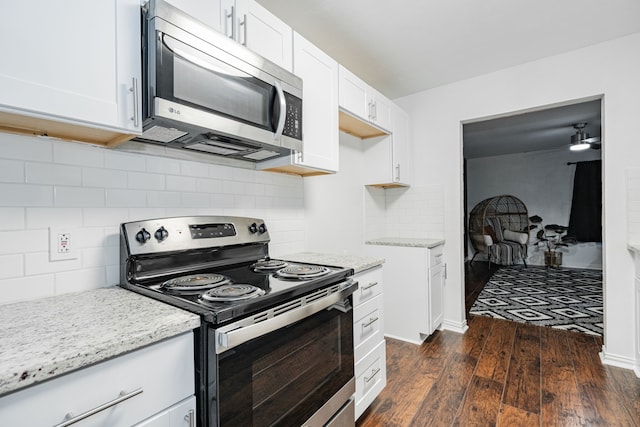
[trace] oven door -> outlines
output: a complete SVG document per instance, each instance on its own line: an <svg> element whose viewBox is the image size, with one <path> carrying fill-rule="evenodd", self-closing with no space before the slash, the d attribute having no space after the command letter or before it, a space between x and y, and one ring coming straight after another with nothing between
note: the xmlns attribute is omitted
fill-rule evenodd
<svg viewBox="0 0 640 427"><path fill-rule="evenodd" d="M350 282L349 288L317 299L310 299L307 304L292 303L296 307L279 315L272 312L280 310L276 307L264 316L275 315L253 325L274 323L280 315L290 319L289 313L294 313L293 318L302 317L279 328L267 327L270 331L251 339L242 329L252 329L245 323L210 332L210 351L214 350L212 340L217 348L218 357L209 356L210 395L209 400L210 409L209 424L223 426L307 426L324 425L348 403L355 390L353 348L353 318L350 295L357 286L356 282Z"/></svg>

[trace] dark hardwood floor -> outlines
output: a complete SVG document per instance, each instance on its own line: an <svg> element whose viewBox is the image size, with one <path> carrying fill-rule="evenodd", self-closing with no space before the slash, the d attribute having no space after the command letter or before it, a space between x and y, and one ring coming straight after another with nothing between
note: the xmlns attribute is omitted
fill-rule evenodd
<svg viewBox="0 0 640 427"><path fill-rule="evenodd" d="M602 342L601 337L471 315L468 319L469 329L464 335L448 331L437 331L421 345L387 338L387 386L357 422L357 427L385 426L640 426L640 381L632 371L603 365L599 358ZM476 268L468 277L478 276L477 283L467 283L467 293L479 292L481 277L491 275L486 267L474 262ZM470 304L467 297L467 311Z"/></svg>

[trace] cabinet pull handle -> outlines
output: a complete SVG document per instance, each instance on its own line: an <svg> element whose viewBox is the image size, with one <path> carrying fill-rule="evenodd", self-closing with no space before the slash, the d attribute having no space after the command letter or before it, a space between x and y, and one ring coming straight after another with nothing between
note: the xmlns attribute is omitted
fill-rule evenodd
<svg viewBox="0 0 640 427"><path fill-rule="evenodd" d="M373 120L376 121L377 121L377 103L375 100L372 102L373 112Z"/></svg>
<svg viewBox="0 0 640 427"><path fill-rule="evenodd" d="M75 416L71 413L69 413L65 416L65 420L63 422L56 425L53 427L65 427L71 425L107 409L116 405L137 395L141 394L143 392L143 388L139 388L128 393L121 391L118 398L111 401L105 403L94 408L79 415Z"/></svg>
<svg viewBox="0 0 640 427"><path fill-rule="evenodd" d="M138 78L132 77L132 87L130 90L133 94L133 107L134 107L132 119L136 128L139 126L139 111L138 109L139 105Z"/></svg>
<svg viewBox="0 0 640 427"><path fill-rule="evenodd" d="M367 285L362 287L361 290L364 291L365 291L379 284L378 283L377 281L375 282L371 282Z"/></svg>
<svg viewBox="0 0 640 427"><path fill-rule="evenodd" d="M248 15L244 14L243 21L240 22L239 25L243 30L243 39L241 43L243 45L246 47L247 47L247 16Z"/></svg>
<svg viewBox="0 0 640 427"><path fill-rule="evenodd" d="M396 167L396 180L399 181L400 179L400 164L397 164Z"/></svg>
<svg viewBox="0 0 640 427"><path fill-rule="evenodd" d="M374 323L380 319L377 317L374 318L370 318L368 322L362 324L363 329L367 327L372 325Z"/></svg>
<svg viewBox="0 0 640 427"><path fill-rule="evenodd" d="M364 378L365 382L366 383L370 382L380 371L380 368L378 368L374 370L373 369L371 375L368 377L365 376Z"/></svg>
<svg viewBox="0 0 640 427"><path fill-rule="evenodd" d="M370 121L373 121L373 102L371 99L368 103L368 117Z"/></svg>
<svg viewBox="0 0 640 427"><path fill-rule="evenodd" d="M187 415L186 414L184 418L186 422L187 420L188 422L189 427L195 427L195 419L194 410L192 409L190 409Z"/></svg>
<svg viewBox="0 0 640 427"><path fill-rule="evenodd" d="M227 26L226 33L229 38L230 38L235 40L236 36L236 15L235 6L231 6L231 12L226 15L227 21L231 18L231 34L228 33L228 28Z"/></svg>

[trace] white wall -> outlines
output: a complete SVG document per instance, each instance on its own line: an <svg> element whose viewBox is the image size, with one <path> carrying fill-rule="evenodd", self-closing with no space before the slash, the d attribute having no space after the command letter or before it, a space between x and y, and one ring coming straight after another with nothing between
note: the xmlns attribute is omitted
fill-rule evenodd
<svg viewBox="0 0 640 427"><path fill-rule="evenodd" d="M478 202L494 196L506 194L512 195L520 199L528 209L529 216L538 215L543 218L543 225L550 224L568 225L573 191L573 181L576 166L566 163L600 159L600 150L589 150L577 152L563 149L541 151L477 158L467 160L467 208L469 213ZM591 242L575 244L558 249L563 253L563 267L602 269L602 243ZM536 234L540 228L531 230L527 263L531 265L544 265L544 246L535 246ZM473 256L473 247L469 244L469 257ZM475 259L481 259L479 254Z"/></svg>
<svg viewBox="0 0 640 427"><path fill-rule="evenodd" d="M603 195L605 210L603 221L605 323L603 356L607 363L631 366L635 363L634 348L635 340L633 278L633 257L626 248L627 233L625 170L637 166L640 149L635 137L640 110L640 32L626 37L426 91L396 100L412 117L412 135L422 135L421 144L414 146L414 157L421 167L414 172L416 185L440 183L444 186L445 237L447 243L446 262L449 266L445 294L445 319L448 323L465 322L464 306L462 142L462 122L603 95Z"/></svg>
<svg viewBox="0 0 640 427"><path fill-rule="evenodd" d="M275 255L303 251L305 242L304 191L302 177L214 165L197 161L177 160L112 150L94 146L51 139L0 133L0 242L0 304L113 285L119 282L119 223L159 217L202 214L252 216L265 219L271 235L270 254ZM72 241L78 247L78 259L50 262L48 255L48 227L71 226L77 229Z"/></svg>

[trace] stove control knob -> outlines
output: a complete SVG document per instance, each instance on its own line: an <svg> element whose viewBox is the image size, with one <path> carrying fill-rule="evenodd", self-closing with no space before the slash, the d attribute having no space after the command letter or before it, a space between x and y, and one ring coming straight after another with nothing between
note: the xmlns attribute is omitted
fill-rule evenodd
<svg viewBox="0 0 640 427"><path fill-rule="evenodd" d="M263 223L261 224L260 224L258 228L258 232L261 234L266 232L267 230L267 229L264 223Z"/></svg>
<svg viewBox="0 0 640 427"><path fill-rule="evenodd" d="M169 233L168 232L162 225L158 230L155 231L154 236L158 241L162 241L166 239L167 238Z"/></svg>
<svg viewBox="0 0 640 427"><path fill-rule="evenodd" d="M256 223L252 223L249 227L249 231L252 233L254 233L258 232L258 227Z"/></svg>
<svg viewBox="0 0 640 427"><path fill-rule="evenodd" d="M149 232L144 228L142 228L137 234L136 232L135 238L139 243L143 244L151 238L151 236Z"/></svg>

